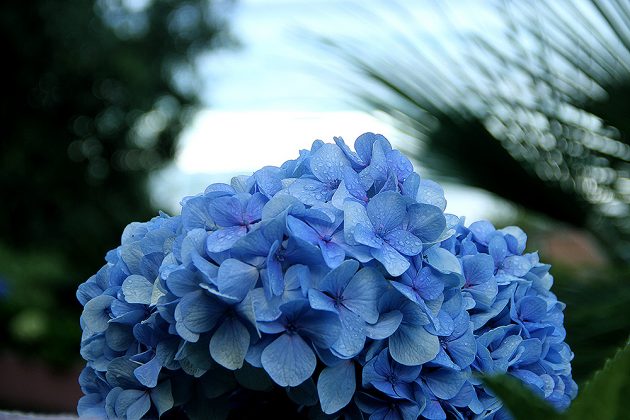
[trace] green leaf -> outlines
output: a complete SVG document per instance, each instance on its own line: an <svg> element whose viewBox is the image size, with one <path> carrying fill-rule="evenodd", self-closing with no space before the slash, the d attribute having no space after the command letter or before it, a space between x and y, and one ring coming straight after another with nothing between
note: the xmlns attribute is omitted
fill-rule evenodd
<svg viewBox="0 0 630 420"><path fill-rule="evenodd" d="M504 405L510 412L515 420L548 419L559 419L563 417L557 412L547 403L529 389L519 380L509 375L502 375L498 376L491 376L483 378L484 383L500 398Z"/></svg>
<svg viewBox="0 0 630 420"><path fill-rule="evenodd" d="M619 349L614 357L608 360L600 371L596 372L592 379L586 384L567 412L567 417L571 419L608 420L627 418L630 408L630 339L624 347Z"/></svg>

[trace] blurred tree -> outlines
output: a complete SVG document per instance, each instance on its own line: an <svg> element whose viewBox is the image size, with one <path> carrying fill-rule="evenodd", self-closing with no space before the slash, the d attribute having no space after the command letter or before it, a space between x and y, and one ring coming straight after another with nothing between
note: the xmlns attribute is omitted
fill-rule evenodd
<svg viewBox="0 0 630 420"><path fill-rule="evenodd" d="M71 0L65 1L37 0L33 1L4 1L0 6L0 35L4 43L4 75L6 83L0 102L2 137L0 144L0 190L3 196L0 208L0 274L5 278L6 290L0 311L7 323L2 322L2 345L22 343L24 348L41 349L49 357L63 358L76 353L79 333L78 308L74 296L75 286L98 269L107 250L115 247L126 223L149 219L154 213L146 188L147 175L173 158L177 136L199 103L200 83L195 72L195 61L201 54L232 43L225 23L231 1L209 0ZM56 325L73 326L70 340L55 340ZM45 324L33 330L39 334L14 334L34 319ZM65 311L69 318L58 319L58 311ZM39 299L23 299L30 295L46 295ZM30 265L23 267L15 266L18 262Z"/></svg>

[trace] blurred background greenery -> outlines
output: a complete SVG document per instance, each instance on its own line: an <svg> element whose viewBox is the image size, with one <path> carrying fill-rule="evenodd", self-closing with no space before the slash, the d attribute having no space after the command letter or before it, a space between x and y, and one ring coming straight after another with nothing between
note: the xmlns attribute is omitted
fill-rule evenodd
<svg viewBox="0 0 630 420"><path fill-rule="evenodd" d="M7 81L1 99L3 139L0 143L0 188L2 195L0 230L0 271L4 285L4 298L0 304L2 345L60 365L75 363L80 335L77 321L80 308L74 296L76 287L102 265L105 252L117 245L124 225L133 220L146 220L156 213L150 202L147 190L147 175L172 159L178 135L199 103L195 82L195 58L202 52L232 44L222 12L213 8L218 2L208 0L168 1L71 0L62 2L39 0L30 2L8 1L0 5L0 36L6 45L4 72Z"/></svg>
<svg viewBox="0 0 630 420"><path fill-rule="evenodd" d="M335 66L305 66L296 70L316 77L327 72L330 82L351 108L380 116L399 131L425 174L450 185L467 186L485 191L514 211L493 215L496 225L519 224L529 233L529 250L540 250L541 260L554 264L555 291L566 304L567 340L575 353L574 374L581 384L630 334L630 59L630 6L623 0L580 0L561 2L477 1L467 5L467 9L484 8L477 21L463 20L458 2L398 2L342 1L341 20L354 23L354 36L343 37L325 29L300 39L316 59ZM234 6L229 0L126 0L66 1L38 0L29 2L7 1L0 5L0 33L5 41L5 90L0 100L3 134L0 144L0 317L0 345L6 351L41 360L59 370L78 364L80 306L74 296L76 287L100 267L106 251L117 246L123 227L131 221L146 220L158 212L148 190L148 178L173 160L182 130L191 124L209 82L199 73L213 63L206 54L238 45L228 26ZM428 6L443 17L439 35L426 33L421 15ZM291 10L293 2L243 1L270 10ZM327 3L322 1L309 8L312 19L324 21L329 17L315 12ZM484 33L488 12L498 28ZM18 406L0 396L0 409ZM33 403L26 409L46 409ZM286 81L285 91L295 89Z"/></svg>

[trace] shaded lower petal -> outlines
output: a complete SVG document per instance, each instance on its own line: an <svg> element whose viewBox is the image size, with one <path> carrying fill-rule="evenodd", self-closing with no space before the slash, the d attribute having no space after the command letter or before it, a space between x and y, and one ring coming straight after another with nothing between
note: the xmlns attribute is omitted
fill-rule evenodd
<svg viewBox="0 0 630 420"><path fill-rule="evenodd" d="M420 365L432 360L438 353L440 346L439 341L437 337L428 333L423 326L416 326L403 323L393 335L389 337L389 350L393 359L399 363L409 366Z"/></svg>
<svg viewBox="0 0 630 420"><path fill-rule="evenodd" d="M317 388L322 410L327 414L331 414L336 412L347 405L351 400L356 389L355 372L354 363L349 360L334 366L323 369L319 377L317 384Z"/></svg>
<svg viewBox="0 0 630 420"><path fill-rule="evenodd" d="M232 370L239 369L243 364L250 342L250 335L246 327L237 318L227 318L221 325L213 335L210 341L209 347L211 355L216 362L228 369Z"/></svg>
<svg viewBox="0 0 630 420"><path fill-rule="evenodd" d="M293 335L283 334L266 347L263 351L261 357L261 363L264 369L277 384L284 387L289 386L295 387L299 385L311 376L315 369L316 363L316 357L309 345L298 335Z"/></svg>

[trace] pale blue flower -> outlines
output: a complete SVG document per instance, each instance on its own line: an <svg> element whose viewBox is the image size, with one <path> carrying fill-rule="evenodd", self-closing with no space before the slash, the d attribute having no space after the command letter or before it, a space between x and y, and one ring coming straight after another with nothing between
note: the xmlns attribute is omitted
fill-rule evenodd
<svg viewBox="0 0 630 420"><path fill-rule="evenodd" d="M80 352L87 364L79 380L84 395L76 407L81 416L137 419L164 415L202 417L206 411L220 413L243 404L266 404L262 390L277 389L311 415L379 419L507 418L501 401L487 390L477 375L505 373L517 378L560 410L567 408L578 389L571 377L572 353L564 338L563 305L551 291L553 278L536 253L525 253L527 235L517 227L498 229L483 220L466 227L463 218L444 213L447 204L441 186L416 174L410 161L381 135L367 132L356 139L353 151L338 137L332 145L318 140L292 160L209 186L202 194L182 199L181 217L162 214L146 223L131 223L123 232L120 246L105 255L105 265L78 288L76 295L84 310L79 321L83 330Z"/></svg>

